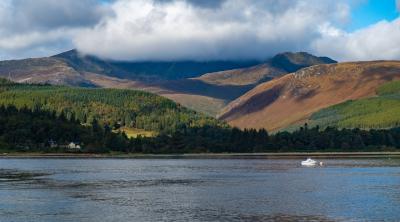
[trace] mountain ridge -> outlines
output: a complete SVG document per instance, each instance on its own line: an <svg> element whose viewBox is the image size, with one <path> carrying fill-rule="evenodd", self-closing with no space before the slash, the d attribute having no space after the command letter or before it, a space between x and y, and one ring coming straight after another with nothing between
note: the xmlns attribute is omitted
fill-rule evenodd
<svg viewBox="0 0 400 222"><path fill-rule="evenodd" d="M246 67L259 64L261 61L252 60L222 61L193 61L189 60L185 61L123 61L106 60L90 55L82 55L76 50L70 50L50 57L59 59L64 61L77 70L81 72L91 72L98 73L120 78L124 78L134 80L154 81L155 80L174 80L184 78L189 78L199 76L205 73L210 72Z"/></svg>
<svg viewBox="0 0 400 222"><path fill-rule="evenodd" d="M222 71L214 73L208 73L196 78L205 82L223 85L255 85L298 70L307 67L315 65L336 63L338 62L327 57L318 57L305 52L285 52L276 55L270 59L261 64L245 68Z"/></svg>

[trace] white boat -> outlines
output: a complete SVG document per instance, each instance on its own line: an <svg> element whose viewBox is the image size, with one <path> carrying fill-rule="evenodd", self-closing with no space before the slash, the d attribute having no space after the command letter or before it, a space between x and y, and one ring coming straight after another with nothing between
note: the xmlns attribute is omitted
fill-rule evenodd
<svg viewBox="0 0 400 222"><path fill-rule="evenodd" d="M301 160L301 165L306 166L315 166L317 163L318 162L310 158L306 159L308 160L302 161Z"/></svg>

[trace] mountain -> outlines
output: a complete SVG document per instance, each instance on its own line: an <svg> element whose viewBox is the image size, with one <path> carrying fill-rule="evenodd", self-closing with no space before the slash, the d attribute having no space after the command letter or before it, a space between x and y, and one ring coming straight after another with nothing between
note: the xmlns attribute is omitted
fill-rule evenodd
<svg viewBox="0 0 400 222"><path fill-rule="evenodd" d="M288 72L289 73L294 72L300 69L311 66L321 64L328 64L337 63L336 61L331 59L327 57L318 57L310 54L306 52L302 52L294 53L290 52L286 52L277 55L272 58L269 62L270 65L274 67L279 68Z"/></svg>
<svg viewBox="0 0 400 222"><path fill-rule="evenodd" d="M312 114L324 108L350 100L354 100L376 96L376 89L385 83L395 80L400 79L400 61L373 61L371 62L353 62L312 66L259 85L234 101L224 108L218 118L228 121L229 124L243 128L265 128L271 131L275 131L286 128L292 125L301 124L308 121Z"/></svg>
<svg viewBox="0 0 400 222"><path fill-rule="evenodd" d="M263 63L255 61L218 61L204 62L188 61L166 62L147 61L139 62L127 62L103 60L97 57L80 55L75 49L51 57L6 61L0 61L0 77L9 78L16 82L45 83L61 85L91 87L136 89L158 94L173 100L187 107L215 117L227 104L253 88L258 84L287 74L289 70L294 70L298 68L324 63L331 63L336 61L322 57L317 57L304 52L296 53L281 53Z"/></svg>
<svg viewBox="0 0 400 222"><path fill-rule="evenodd" d="M291 52L285 52L277 55L268 60L264 63L254 66L245 68L223 71L213 73L205 74L195 79L212 84L223 85L253 85L268 81L277 77L279 77L291 72L294 72L302 68L315 65L337 63L336 61L326 57L318 57L305 52L299 52L295 53Z"/></svg>
<svg viewBox="0 0 400 222"><path fill-rule="evenodd" d="M187 89L191 89L189 94L170 94L164 95L189 107L209 114L215 116L230 102L242 95L259 84L282 76L288 74L288 70L297 70L304 67L321 64L329 64L337 62L326 57L319 57L303 52L293 53L288 52L279 54L261 64L254 66L205 74L196 78L191 78L191 84L186 80L180 80L181 84L166 84L175 87L181 85ZM181 89L175 89L175 92L189 92ZM207 87L197 87L194 85L209 86Z"/></svg>
<svg viewBox="0 0 400 222"><path fill-rule="evenodd" d="M43 82L47 81L53 84L78 85L85 81L81 75L84 73L95 73L103 75L125 79L144 81L174 80L200 76L205 73L252 66L261 62L254 61L219 61L203 62L189 61L167 62L148 61L138 62L127 62L103 60L93 56L84 56L75 50L72 50L49 57L17 60L0 61L0 76L5 77L11 76L15 80L23 82Z"/></svg>
<svg viewBox="0 0 400 222"><path fill-rule="evenodd" d="M199 61L144 61L130 62L105 60L89 55L82 55L75 50L71 50L51 57L65 62L79 72L89 72L101 74L109 76L133 80L149 81L172 80L195 77L199 76L205 73L239 68L252 66L261 62L257 61L207 61L203 62Z"/></svg>
<svg viewBox="0 0 400 222"><path fill-rule="evenodd" d="M50 58L36 58L30 59L16 60L0 61L0 77L9 78L14 81L19 82L46 83L57 85L91 86L95 86L89 82L91 81L86 80L81 73L77 71L66 63L58 59L53 58L49 57Z"/></svg>
<svg viewBox="0 0 400 222"><path fill-rule="evenodd" d="M197 77L205 73L224 70L251 66L260 63L256 61L219 61L203 62L189 61L167 62L146 61L142 62L124 62L103 60L93 56L85 56L81 55L75 50L71 50L51 57L30 59L5 61L0 61L0 77L9 78L16 82L45 83L60 85L91 87L124 88L143 90L162 95L174 100L190 108L215 116L231 99L226 101L224 95L220 98L228 87L220 87L197 80L187 80L188 77ZM249 87L233 87L226 92L234 92L228 96L236 98L251 88ZM214 93L217 96L209 96ZM184 84L192 84L187 86Z"/></svg>

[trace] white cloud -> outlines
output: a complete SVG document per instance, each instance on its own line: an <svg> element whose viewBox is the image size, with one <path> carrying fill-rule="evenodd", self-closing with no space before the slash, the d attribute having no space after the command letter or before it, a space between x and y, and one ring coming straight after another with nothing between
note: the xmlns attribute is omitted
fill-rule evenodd
<svg viewBox="0 0 400 222"><path fill-rule="evenodd" d="M110 13L107 6L98 2L97 0L83 0L79 1L63 0L0 0L0 59L23 58L27 56L32 57L37 57L56 53L73 47L71 40L75 32L85 27L96 25L104 16Z"/></svg>
<svg viewBox="0 0 400 222"><path fill-rule="evenodd" d="M351 33L348 33L328 25L323 28L322 35L320 38L314 41L312 47L314 51L320 54L328 55L334 58L338 58L342 61L367 60L390 59L400 59L400 18L393 21L382 21L370 26Z"/></svg>
<svg viewBox="0 0 400 222"><path fill-rule="evenodd" d="M319 36L319 28L321 23L341 23L349 19L349 7L345 1L328 1L323 4L316 0L272 0L268 1L256 0L225 0L217 7L199 7L182 0L160 2L152 0L119 0L111 6L115 16L108 17L95 27L82 32L74 37L74 42L78 49L84 53L93 54L107 58L129 60L169 60L188 59L202 60L225 59L264 59L278 52L287 51L307 50L312 40Z"/></svg>

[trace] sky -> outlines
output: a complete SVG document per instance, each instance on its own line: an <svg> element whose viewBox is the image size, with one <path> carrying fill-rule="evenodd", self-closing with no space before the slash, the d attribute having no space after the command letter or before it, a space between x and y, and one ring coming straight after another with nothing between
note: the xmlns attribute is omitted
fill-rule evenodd
<svg viewBox="0 0 400 222"><path fill-rule="evenodd" d="M350 61L392 59L400 60L400 0L79 0L0 0L0 60L48 56L76 48L79 52L113 60L137 61L152 60L162 61L193 60L205 61L212 60L264 60L278 53L288 51L305 51L321 56L328 56L339 61Z"/></svg>

